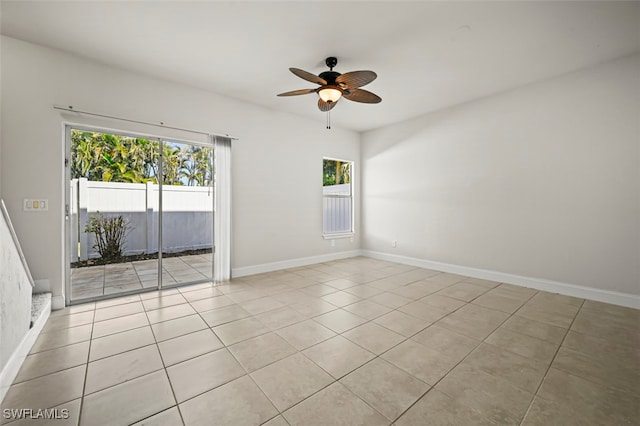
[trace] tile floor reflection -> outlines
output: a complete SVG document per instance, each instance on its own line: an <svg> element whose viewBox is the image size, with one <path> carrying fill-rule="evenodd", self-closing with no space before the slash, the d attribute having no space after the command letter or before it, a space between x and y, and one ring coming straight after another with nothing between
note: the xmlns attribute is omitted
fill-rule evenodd
<svg viewBox="0 0 640 426"><path fill-rule="evenodd" d="M71 269L72 300L79 300L146 288L156 287L158 280L158 260L152 259L130 262L91 266ZM200 254L163 258L162 285L172 285L211 279L212 273L212 254Z"/></svg>

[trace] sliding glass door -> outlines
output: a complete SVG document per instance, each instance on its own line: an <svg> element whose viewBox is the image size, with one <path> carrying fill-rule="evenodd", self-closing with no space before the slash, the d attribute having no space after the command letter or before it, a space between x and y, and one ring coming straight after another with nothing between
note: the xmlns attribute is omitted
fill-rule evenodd
<svg viewBox="0 0 640 426"><path fill-rule="evenodd" d="M213 211L214 201L213 172L213 147L170 141L162 141L162 150L163 178L161 194L161 236L163 277L162 287L187 283L213 280Z"/></svg>
<svg viewBox="0 0 640 426"><path fill-rule="evenodd" d="M67 280L67 303L91 300L197 282L211 281L213 277L214 146L101 131L94 129L68 126L66 131L68 151L67 174L69 181L66 197L67 254L69 261Z"/></svg>

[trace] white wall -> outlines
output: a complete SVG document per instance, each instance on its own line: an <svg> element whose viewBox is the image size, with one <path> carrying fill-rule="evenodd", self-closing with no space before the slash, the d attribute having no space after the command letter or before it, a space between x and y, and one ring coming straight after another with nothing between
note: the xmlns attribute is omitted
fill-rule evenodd
<svg viewBox="0 0 640 426"><path fill-rule="evenodd" d="M5 389L8 385L5 381L5 368L15 351L21 343L23 338L30 328L31 314L31 298L32 290L31 283L21 260L18 249L14 243L9 226L4 216L0 211L0 352L0 402L3 398ZM13 380L12 376L9 381Z"/></svg>
<svg viewBox="0 0 640 426"><path fill-rule="evenodd" d="M337 241L335 246L322 239L322 156L357 160L359 156L359 134L337 128L327 131L322 123L267 109L200 90L108 67L54 50L2 36L1 68L2 104L2 194L15 221L15 226L35 279L50 279L54 297L63 293L63 251L63 196L64 180L62 163L64 155L62 131L63 115L52 109L53 104L72 105L77 108L147 121L163 121L168 125L228 133L241 139L234 142L232 151L233 219L233 268L356 249L360 248L358 239ZM49 212L21 212L22 198L49 198ZM121 124L122 130L135 130Z"/></svg>
<svg viewBox="0 0 640 426"><path fill-rule="evenodd" d="M636 55L424 116L364 134L362 140L364 249L415 258L637 295L640 291L640 55ZM391 240L398 240L397 248L391 248Z"/></svg>

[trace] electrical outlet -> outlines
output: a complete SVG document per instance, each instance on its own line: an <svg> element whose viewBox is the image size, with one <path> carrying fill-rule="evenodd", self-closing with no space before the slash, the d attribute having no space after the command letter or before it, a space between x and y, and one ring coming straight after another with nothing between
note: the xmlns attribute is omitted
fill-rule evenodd
<svg viewBox="0 0 640 426"><path fill-rule="evenodd" d="M394 248L398 247L397 246L397 242L396 240L392 240L391 245Z"/></svg>
<svg viewBox="0 0 640 426"><path fill-rule="evenodd" d="M23 199L23 211L48 211L48 199Z"/></svg>

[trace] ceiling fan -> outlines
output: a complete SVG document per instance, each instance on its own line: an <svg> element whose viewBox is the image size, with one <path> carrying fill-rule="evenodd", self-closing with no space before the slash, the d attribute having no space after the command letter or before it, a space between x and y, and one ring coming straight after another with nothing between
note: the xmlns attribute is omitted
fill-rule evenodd
<svg viewBox="0 0 640 426"><path fill-rule="evenodd" d="M320 85L320 87L316 88L296 90L279 94L276 96L293 96L314 93L318 93L319 97L318 104L320 111L327 112L331 110L337 103L341 97L355 102L366 103L379 103L382 99L373 93L360 88L374 81L377 77L376 73L368 70L347 72L342 74L332 70L337 64L337 58L333 57L329 57L324 61L331 70L322 72L318 76L303 70L296 68L288 68L292 73L301 78L310 82Z"/></svg>

